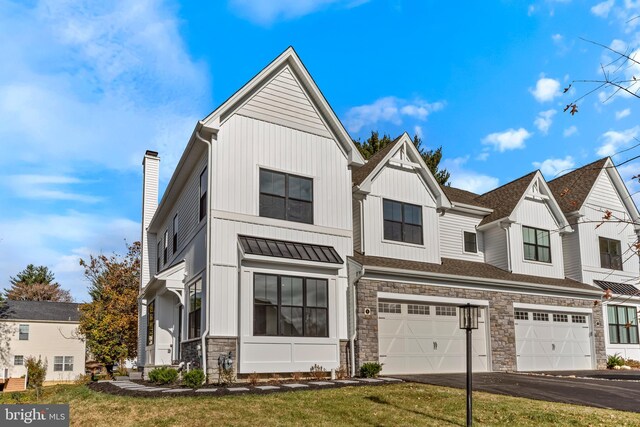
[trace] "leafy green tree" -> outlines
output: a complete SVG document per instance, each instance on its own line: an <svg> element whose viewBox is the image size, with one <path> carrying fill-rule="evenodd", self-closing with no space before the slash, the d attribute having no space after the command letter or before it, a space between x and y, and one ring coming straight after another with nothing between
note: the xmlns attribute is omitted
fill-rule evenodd
<svg viewBox="0 0 640 427"><path fill-rule="evenodd" d="M121 363L128 358L135 358L137 354L137 330L138 314L137 299L139 287L140 269L140 243L136 242L131 245L127 245L127 253L123 256L116 254L109 256L102 255L95 256L91 255L88 261L80 260L80 264L85 270L85 276L91 283L88 291L92 301L81 306L80 325L79 329L86 339L88 349L98 361L110 367L117 362Z"/></svg>
<svg viewBox="0 0 640 427"><path fill-rule="evenodd" d="M439 165L442 159L442 145L434 150L424 150L422 147L422 139L415 134L413 138L413 143L423 159L425 163L436 179L442 185L449 185L450 173L445 169L439 169ZM354 142L365 159L369 159L376 153L381 150L393 141L389 135L385 134L380 138L378 131L372 131L371 136L364 141L354 141Z"/></svg>
<svg viewBox="0 0 640 427"><path fill-rule="evenodd" d="M73 300L69 291L61 288L61 285L55 282L54 274L45 266L36 266L29 264L26 268L15 276L10 278L11 287L5 291L5 297L10 300L48 301L67 302L72 302Z"/></svg>

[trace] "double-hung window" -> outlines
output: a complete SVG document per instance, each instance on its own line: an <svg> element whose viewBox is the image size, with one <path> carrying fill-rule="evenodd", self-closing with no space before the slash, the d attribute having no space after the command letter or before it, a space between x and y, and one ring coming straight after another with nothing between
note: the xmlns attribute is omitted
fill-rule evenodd
<svg viewBox="0 0 640 427"><path fill-rule="evenodd" d="M463 233L464 241L464 252L473 253L477 253L477 237L476 233L464 231Z"/></svg>
<svg viewBox="0 0 640 427"><path fill-rule="evenodd" d="M206 215L207 206L207 202L208 180L207 169L206 166L200 175L200 188L199 195L200 193L199 206L199 220L202 220Z"/></svg>
<svg viewBox="0 0 640 427"><path fill-rule="evenodd" d="M254 274L254 336L293 336L328 337L328 281L324 279L271 275L266 274Z"/></svg>
<svg viewBox="0 0 640 427"><path fill-rule="evenodd" d="M623 267L621 251L621 243L619 240L615 240L602 237L599 237L601 267L604 268L616 270L623 270Z"/></svg>
<svg viewBox="0 0 640 427"><path fill-rule="evenodd" d="M262 169L260 171L260 191L259 216L285 220L313 224L313 179Z"/></svg>
<svg viewBox="0 0 640 427"><path fill-rule="evenodd" d="M202 281L199 280L188 287L188 293L189 297L188 306L188 339L199 337L201 334L201 316L202 294Z"/></svg>
<svg viewBox="0 0 640 427"><path fill-rule="evenodd" d="M172 240L172 244L173 248L172 248L174 255L177 251L178 247L178 216L176 213L173 218L172 225L172 234L173 232Z"/></svg>
<svg viewBox="0 0 640 427"><path fill-rule="evenodd" d="M384 199L383 204L384 234L384 239L416 244L423 244L422 214L421 206Z"/></svg>
<svg viewBox="0 0 640 427"><path fill-rule="evenodd" d="M146 346L150 346L154 344L155 320L155 299L148 304L146 330L147 328L147 341Z"/></svg>
<svg viewBox="0 0 640 427"><path fill-rule="evenodd" d="M550 235L549 231L530 227L523 226L522 229L523 233L524 255L525 260L538 261L540 262L551 263L550 239Z"/></svg>
<svg viewBox="0 0 640 427"><path fill-rule="evenodd" d="M166 229L164 233L163 244L163 264L166 265L168 258L168 229Z"/></svg>
<svg viewBox="0 0 640 427"><path fill-rule="evenodd" d="M19 340L29 340L29 325L27 324L20 324L19 327Z"/></svg>
<svg viewBox="0 0 640 427"><path fill-rule="evenodd" d="M608 316L609 338L611 344L639 344L638 333L638 316L636 308L631 306L609 305L607 308Z"/></svg>
<svg viewBox="0 0 640 427"><path fill-rule="evenodd" d="M14 358L14 365L17 366L23 366L24 364L24 356L22 355L15 355Z"/></svg>
<svg viewBox="0 0 640 427"><path fill-rule="evenodd" d="M161 269L161 255L162 245L162 241L159 241L157 245L157 257L156 272L159 272Z"/></svg>
<svg viewBox="0 0 640 427"><path fill-rule="evenodd" d="M73 356L54 356L54 372L68 372L73 371Z"/></svg>

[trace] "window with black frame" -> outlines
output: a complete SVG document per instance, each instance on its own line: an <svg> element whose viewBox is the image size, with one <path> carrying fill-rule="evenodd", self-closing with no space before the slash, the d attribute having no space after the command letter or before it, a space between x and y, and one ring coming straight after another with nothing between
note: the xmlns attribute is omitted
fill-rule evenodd
<svg viewBox="0 0 640 427"><path fill-rule="evenodd" d="M202 281L199 280L188 286L188 292L189 297L188 306L188 339L199 337L201 334L201 316L202 294Z"/></svg>
<svg viewBox="0 0 640 427"><path fill-rule="evenodd" d="M264 169L260 169L260 189L259 216L312 224L313 222L313 180L309 178Z"/></svg>
<svg viewBox="0 0 640 427"><path fill-rule="evenodd" d="M328 280L321 279L263 274L254 274L254 336L295 336L328 337Z"/></svg>
<svg viewBox="0 0 640 427"><path fill-rule="evenodd" d="M163 244L163 264L167 265L166 264L168 259L168 229L166 229L164 233Z"/></svg>
<svg viewBox="0 0 640 427"><path fill-rule="evenodd" d="M172 251L174 254L177 252L178 246L178 216L176 213L173 218L172 225L172 234L173 232L172 241Z"/></svg>
<svg viewBox="0 0 640 427"><path fill-rule="evenodd" d="M609 338L611 344L639 344L638 333L638 318L637 309L631 306L609 305L607 308L608 316Z"/></svg>
<svg viewBox="0 0 640 427"><path fill-rule="evenodd" d="M207 204L208 178L206 166L200 175L200 187L199 192L200 196L199 203L199 220L202 220L206 216Z"/></svg>
<svg viewBox="0 0 640 427"><path fill-rule="evenodd" d="M464 243L464 251L470 253L477 253L477 237L476 233L470 232L465 231L464 233L463 231Z"/></svg>
<svg viewBox="0 0 640 427"><path fill-rule="evenodd" d="M549 263L551 263L550 236L549 231L530 227L523 226L522 229L523 233L524 255L524 259L534 261Z"/></svg>
<svg viewBox="0 0 640 427"><path fill-rule="evenodd" d="M623 270L623 265L621 251L621 242L617 240L599 237L601 267L604 268L616 270Z"/></svg>
<svg viewBox="0 0 640 427"><path fill-rule="evenodd" d="M147 323L146 327L147 331L147 341L146 346L150 346L154 344L155 320L155 300L148 303L147 318Z"/></svg>
<svg viewBox="0 0 640 427"><path fill-rule="evenodd" d="M156 272L159 272L161 268L161 255L162 245L162 241L159 241L157 245L157 257Z"/></svg>
<svg viewBox="0 0 640 427"><path fill-rule="evenodd" d="M423 244L422 214L422 210L421 206L384 199L383 202L384 239L415 244Z"/></svg>

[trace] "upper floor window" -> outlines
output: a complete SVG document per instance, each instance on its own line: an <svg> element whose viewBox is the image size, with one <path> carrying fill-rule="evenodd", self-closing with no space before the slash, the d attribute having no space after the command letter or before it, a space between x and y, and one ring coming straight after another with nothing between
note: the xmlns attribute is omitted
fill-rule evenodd
<svg viewBox="0 0 640 427"><path fill-rule="evenodd" d="M523 226L524 256L525 260L529 260L550 263L551 261L550 240L549 231L530 227Z"/></svg>
<svg viewBox="0 0 640 427"><path fill-rule="evenodd" d="M313 224L313 183L312 179L284 173L260 169L260 192L259 215L265 217L281 219L292 221Z"/></svg>
<svg viewBox="0 0 640 427"><path fill-rule="evenodd" d="M201 315L202 293L202 281L199 280L189 286L188 291L189 298L188 305L188 339L199 337L201 334Z"/></svg>
<svg viewBox="0 0 640 427"><path fill-rule="evenodd" d="M609 338L611 344L638 344L638 325L637 312L635 307L627 306L623 306L609 305L607 308L608 316Z"/></svg>
<svg viewBox="0 0 640 427"><path fill-rule="evenodd" d="M466 231L462 234L464 234L464 252L475 253L477 253L477 238L476 233L470 232L466 232Z"/></svg>
<svg viewBox="0 0 640 427"><path fill-rule="evenodd" d="M147 341L146 346L150 346L154 344L154 334L155 328L154 330L155 316L155 299L148 304L147 319L146 330L147 328Z"/></svg>
<svg viewBox="0 0 640 427"><path fill-rule="evenodd" d="M623 267L621 251L621 241L599 237L601 267L616 270L623 270Z"/></svg>
<svg viewBox="0 0 640 427"><path fill-rule="evenodd" d="M163 244L163 264L165 264L166 265L168 257L168 229L166 229L164 233Z"/></svg>
<svg viewBox="0 0 640 427"><path fill-rule="evenodd" d="M205 217L207 208L207 196L208 186L207 171L206 166L200 175L200 192L199 211L199 220L201 220Z"/></svg>
<svg viewBox="0 0 640 427"><path fill-rule="evenodd" d="M174 255L177 251L178 245L178 216L177 214L173 217L172 226L173 237L172 240L173 251Z"/></svg>
<svg viewBox="0 0 640 427"><path fill-rule="evenodd" d="M27 324L20 324L19 327L19 340L28 340L29 338L29 325Z"/></svg>
<svg viewBox="0 0 640 427"><path fill-rule="evenodd" d="M159 272L161 268L161 257L162 241L159 241L157 245L157 257L156 272Z"/></svg>
<svg viewBox="0 0 640 427"><path fill-rule="evenodd" d="M423 244L422 216L422 210L420 206L384 199L383 204L384 234L384 239L416 244Z"/></svg>
<svg viewBox="0 0 640 427"><path fill-rule="evenodd" d="M65 372L73 371L73 356L54 356L54 371L58 372L67 371Z"/></svg>
<svg viewBox="0 0 640 427"><path fill-rule="evenodd" d="M14 358L14 365L17 366L23 366L24 364L24 356L22 355L15 355Z"/></svg>
<svg viewBox="0 0 640 427"><path fill-rule="evenodd" d="M254 274L254 324L253 331L256 336L295 336L328 337L328 281L323 279L283 276L260 274Z"/></svg>

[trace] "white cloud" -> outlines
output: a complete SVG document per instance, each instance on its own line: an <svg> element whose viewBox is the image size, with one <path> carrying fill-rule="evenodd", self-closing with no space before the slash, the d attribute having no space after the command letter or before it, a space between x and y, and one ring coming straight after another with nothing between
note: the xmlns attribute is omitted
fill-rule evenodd
<svg viewBox="0 0 640 427"><path fill-rule="evenodd" d="M560 88L560 82L554 79L545 77L543 76L537 81L535 89L529 89L530 92L538 102L546 102L551 101L555 98L561 95Z"/></svg>
<svg viewBox="0 0 640 427"><path fill-rule="evenodd" d="M414 127L414 134L421 138L423 137L423 130L421 126L417 125L415 126Z"/></svg>
<svg viewBox="0 0 640 427"><path fill-rule="evenodd" d="M55 164L58 168L92 164L113 169L138 170L145 148L155 149L163 156L164 164L175 165L185 143L198 118L199 105L208 97L208 75L202 65L191 59L179 34L179 22L167 7L152 1L95 3L54 0L43 0L33 6L12 4L0 11L0 39L13 41L0 44L0 53L6 60L0 68L0 135L4 149L13 156L0 156L0 167L6 168L16 161L34 164Z"/></svg>
<svg viewBox="0 0 640 427"><path fill-rule="evenodd" d="M603 18L607 18L614 4L614 0L607 0L602 2L595 5L590 9L592 14Z"/></svg>
<svg viewBox="0 0 640 427"><path fill-rule="evenodd" d="M525 147L525 141L533 135L524 128L515 129L511 128L502 132L498 132L487 135L482 141L482 144L487 145L492 145L495 150L501 152L517 149L521 149Z"/></svg>
<svg viewBox="0 0 640 427"><path fill-rule="evenodd" d="M631 112L630 108L628 108L615 112L615 116L616 120L619 120L628 116L629 116Z"/></svg>
<svg viewBox="0 0 640 427"><path fill-rule="evenodd" d="M409 117L423 121L432 113L440 110L444 108L444 102L440 102L429 103L420 99L409 101L391 96L378 99L371 104L364 105L353 107L346 112L344 122L348 130L352 132L357 132L366 126L372 126L382 122L388 122L397 125L401 125L404 117Z"/></svg>
<svg viewBox="0 0 640 427"><path fill-rule="evenodd" d="M328 8L332 6L347 8L351 8L356 7L368 2L370 0L229 0L229 6L231 10L239 16L244 18L259 25L268 26L278 21L284 21L299 18Z"/></svg>
<svg viewBox="0 0 640 427"><path fill-rule="evenodd" d="M619 131L610 130L604 133L600 139L603 140L602 144L598 147L596 151L599 156L611 156L615 154L620 150L625 148L632 141L636 140L640 134L640 126L636 126L627 130Z"/></svg>
<svg viewBox="0 0 640 427"><path fill-rule="evenodd" d="M543 135L547 135L550 128L553 122L553 116L558 112L552 109L552 110L543 111L539 113L537 117L534 121L535 126L540 130Z"/></svg>
<svg viewBox="0 0 640 427"><path fill-rule="evenodd" d="M91 253L95 255L102 253L108 254L114 251L121 253L125 253L124 238L130 243L139 238L140 224L125 218L90 215L74 211L57 214L45 214L35 213L24 215L16 219L0 220L0 253L12 254L0 258L0 270L4 285L8 282L9 276L13 276L26 267L29 263L48 266L54 273L58 282L65 288L70 289L76 299L87 300L86 283L83 277L83 271L78 264L79 259Z"/></svg>
<svg viewBox="0 0 640 427"><path fill-rule="evenodd" d="M553 158L547 159L542 162L532 162L533 166L541 170L541 171L547 178L552 179L568 172L575 166L575 162L571 156L567 156L563 159L555 159Z"/></svg>
<svg viewBox="0 0 640 427"><path fill-rule="evenodd" d="M100 197L70 191L66 191L60 188L83 183L80 179L72 177L59 175L38 175L20 174L2 177L2 182L14 193L16 197L29 199L46 200L53 200L76 201L86 203L95 203L103 200Z"/></svg>
<svg viewBox="0 0 640 427"><path fill-rule="evenodd" d="M559 43L563 42L564 38L561 34L553 34L551 37L554 42L555 43Z"/></svg>
<svg viewBox="0 0 640 427"><path fill-rule="evenodd" d="M475 160L480 161L486 161L489 157L490 154L488 150L484 150L475 157Z"/></svg>
<svg viewBox="0 0 640 427"><path fill-rule="evenodd" d="M499 183L498 178L486 175L469 170L464 167L469 158L468 156L451 159L446 159L442 161L442 167L447 169L451 174L450 182L452 186L476 193L481 194L497 187Z"/></svg>
<svg viewBox="0 0 640 427"><path fill-rule="evenodd" d="M574 125L573 125L569 127L565 129L564 128L563 135L565 138L577 134L578 130L578 128Z"/></svg>

